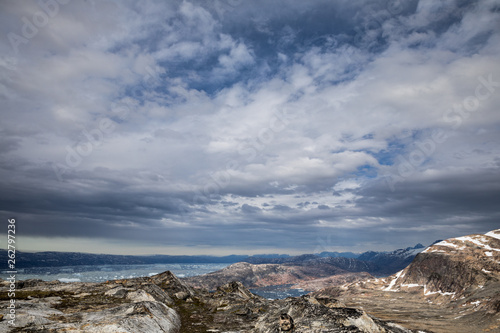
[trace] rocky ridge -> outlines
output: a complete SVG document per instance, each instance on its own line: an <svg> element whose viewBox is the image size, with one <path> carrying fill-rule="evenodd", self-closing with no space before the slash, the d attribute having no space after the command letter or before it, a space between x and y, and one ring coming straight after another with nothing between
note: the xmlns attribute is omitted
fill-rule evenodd
<svg viewBox="0 0 500 333"><path fill-rule="evenodd" d="M227 283L234 280L239 281L248 288L254 288L279 285L285 285L292 284L299 288L301 283L317 280L317 284L321 283L319 279L334 276L338 276L339 281L342 277L344 282L362 279L371 276L367 273L363 272L364 265L353 266L350 268L356 272L350 272L332 264L330 259L341 259L344 261L350 261L346 258L322 258L321 260L317 260L299 265L273 264L260 264L256 265L244 262L236 263L229 266L221 270L203 275L182 279L191 286L197 288L206 288L212 290L222 283Z"/></svg>
<svg viewBox="0 0 500 333"><path fill-rule="evenodd" d="M455 300L478 293L483 289L491 289L500 282L500 229L483 235L477 234L448 239L437 243L427 248L414 258L411 264L394 275L381 279L368 280L365 285L373 284L385 291L417 291L426 297L440 296L444 300ZM495 304L495 298L488 301L491 307L500 309L500 304Z"/></svg>
<svg viewBox="0 0 500 333"><path fill-rule="evenodd" d="M89 332L132 332L136 333L175 332L185 333L210 332L254 332L269 333L273 332L318 333L336 332L393 333L409 333L414 332L392 323L380 320L369 315L362 310L344 306L335 299L326 295L310 296L280 300L267 300L253 294L239 282L231 282L218 287L213 293L206 290L194 290L168 271L151 277L110 281L103 283L78 283L46 282L39 280L17 281L16 286L16 314L15 327L8 323L7 305L9 301L7 280L2 282L0 292L0 332L59 332L66 331Z"/></svg>
<svg viewBox="0 0 500 333"><path fill-rule="evenodd" d="M301 281L291 286L290 288L295 289L301 289L309 291L317 291L328 287L345 285L346 284L373 278L371 275L365 272L361 272L359 273L348 273L340 274L323 278L314 279L305 281Z"/></svg>
<svg viewBox="0 0 500 333"><path fill-rule="evenodd" d="M476 234L444 240L434 244L418 254L409 266L395 274L386 278L370 279L345 284L331 292L325 294L334 294L349 306L360 306L370 313L386 319L395 320L411 328L413 324L422 326L437 332L461 332L468 333L473 331L500 332L500 229L489 232L484 235ZM449 321L455 322L451 331Z"/></svg>
<svg viewBox="0 0 500 333"><path fill-rule="evenodd" d="M378 275L391 275L399 269L404 268L409 265L418 253L422 252L426 248L421 244L417 244L416 246L403 249L400 249L388 252L379 252L369 251L361 254L357 259L371 264L373 268L367 272L369 272Z"/></svg>
<svg viewBox="0 0 500 333"><path fill-rule="evenodd" d="M198 256L178 255L120 255L100 254L73 252L58 252L48 251L31 253L31 252L16 251L16 257L20 263L15 267L22 268L29 268L27 269L53 267L76 266L111 265L132 265L182 263L224 263L229 264L244 260L249 257L244 255L212 256L206 256L202 255ZM8 251L0 248L0 257L7 257Z"/></svg>
<svg viewBox="0 0 500 333"><path fill-rule="evenodd" d="M413 259L417 254L423 251L425 247L421 244L418 244L413 247L409 247L392 251L382 251L384 252L369 251L359 254L350 253L324 252L317 254L308 254L297 256L265 258L256 256L247 258L242 261L254 264L279 264L291 266L313 266L319 264L329 264L350 272L357 272L364 271L376 276L384 276L392 274L406 267Z"/></svg>
<svg viewBox="0 0 500 333"><path fill-rule="evenodd" d="M255 288L284 285L292 285L292 288L315 291L333 284L338 285L370 278L370 273L387 275L407 266L419 252L422 252L424 248L420 243L415 246L388 252L365 252L358 257L362 259L339 257L320 257L316 255L308 254L292 257L268 258L250 257L241 262L233 264L221 270L203 275L183 279L190 285L196 288L214 289L221 283L225 283L235 280L242 282L247 288Z"/></svg>
<svg viewBox="0 0 500 333"><path fill-rule="evenodd" d="M390 278L390 282L386 289L391 290L395 288L419 288L423 289L424 296L439 294L445 296L449 296L453 299L472 294L490 284L500 283L500 229L498 234L494 231L483 235L477 234L449 239L435 244L418 255L408 267Z"/></svg>

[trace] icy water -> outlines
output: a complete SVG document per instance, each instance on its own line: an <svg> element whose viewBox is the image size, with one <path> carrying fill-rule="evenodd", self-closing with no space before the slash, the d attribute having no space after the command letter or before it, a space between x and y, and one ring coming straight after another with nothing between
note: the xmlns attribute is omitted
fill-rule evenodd
<svg viewBox="0 0 500 333"><path fill-rule="evenodd" d="M211 263L203 263L199 264L163 264L141 265L106 265L84 266L44 267L17 269L16 280L39 279L46 281L58 280L62 282L104 282L110 280L133 278L151 276L166 271L170 271L180 278L206 274L227 267L229 264ZM308 292L301 289L290 289L289 285L280 285L254 289L250 290L255 294L270 299L280 299L292 296L299 296ZM0 277L4 279L8 277L5 271L1 271Z"/></svg>
<svg viewBox="0 0 500 333"><path fill-rule="evenodd" d="M17 269L16 280L37 279L41 279L46 281L57 280L64 282L103 282L109 280L132 278L150 276L169 270L178 277L187 277L200 275L219 270L229 265L227 264L210 264L204 263L202 264L163 264L141 265L107 265L85 266L44 267ZM4 278L5 274L1 274Z"/></svg>

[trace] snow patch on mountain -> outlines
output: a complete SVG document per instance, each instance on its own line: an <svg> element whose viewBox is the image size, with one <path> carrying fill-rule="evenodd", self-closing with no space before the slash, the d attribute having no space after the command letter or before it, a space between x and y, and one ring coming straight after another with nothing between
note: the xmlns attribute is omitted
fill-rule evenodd
<svg viewBox="0 0 500 333"><path fill-rule="evenodd" d="M500 239L500 229L496 229L498 230L494 230L487 233L484 235L495 238Z"/></svg>
<svg viewBox="0 0 500 333"><path fill-rule="evenodd" d="M477 235L472 235L474 236L466 236L454 238L457 240L464 241L462 242L468 241L473 243L478 246L490 251L499 251L500 253L500 249L493 248L488 244L486 244L490 241L485 237Z"/></svg>

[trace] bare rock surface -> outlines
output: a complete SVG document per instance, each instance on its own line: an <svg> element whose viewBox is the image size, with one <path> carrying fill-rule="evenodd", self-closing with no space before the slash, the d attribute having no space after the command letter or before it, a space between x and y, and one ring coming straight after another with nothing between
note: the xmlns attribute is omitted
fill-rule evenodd
<svg viewBox="0 0 500 333"><path fill-rule="evenodd" d="M3 314L3 319L0 323L0 332L58 332L63 331L98 332L180 332L180 318L177 312L166 304L174 303L166 292L146 279L138 279L134 281L128 280L119 280L106 283L63 283L55 281L49 282L38 280L19 281L16 285L16 314L14 326L7 322L10 318L6 310ZM5 290L8 290L7 284L3 282L1 297L2 309L6 309L10 298Z"/></svg>
<svg viewBox="0 0 500 333"><path fill-rule="evenodd" d="M390 323L385 322L367 315L364 311L352 308L338 307L339 303L335 300L328 297L318 297L306 296L276 300L268 300L250 293L246 287L240 282L232 282L219 287L213 292L197 298L194 302L181 304L182 311L188 320L184 321L189 325L183 332L240 332L269 333L273 332L318 333L363 332L407 333L414 332Z"/></svg>
<svg viewBox="0 0 500 333"><path fill-rule="evenodd" d="M362 308L369 313L383 319L395 321L409 327L423 327L438 333L500 332L500 230L494 230L484 235L476 234L444 240L429 247L417 255L410 265L401 271L387 278L371 279L345 284L338 288L320 291L320 294L335 295L340 301L349 306Z"/></svg>
<svg viewBox="0 0 500 333"><path fill-rule="evenodd" d="M319 261L315 260L308 264L299 265L277 264L253 264L242 262L233 264L221 270L203 275L191 277L183 279L189 285L196 288L204 288L212 290L222 283L227 283L234 280L242 282L247 288L253 288L280 285L297 284L297 288L301 288L298 284L308 281L339 275L348 276L352 279L356 276L367 277L368 273L362 272L356 273L348 272L330 263L327 259Z"/></svg>
<svg viewBox="0 0 500 333"><path fill-rule="evenodd" d="M11 326L7 321L8 285L4 280L0 290L0 305L3 316L0 320L0 332L135 332L179 332L183 333L212 332L293 332L297 333L308 332L316 333L325 332L383 332L390 333L413 332L396 325L371 317L362 310L344 307L340 302L326 295L310 296L280 300L268 300L253 294L240 282L231 282L218 287L212 292L201 289L196 291L168 271L151 277L110 281L103 283L75 283L47 282L36 280L22 281L18 282L16 292L16 317L15 326Z"/></svg>
<svg viewBox="0 0 500 333"><path fill-rule="evenodd" d="M371 275L365 272L358 273L347 273L335 275L327 277L298 282L290 288L297 289L302 289L310 291L317 291L327 287L344 285L346 284L369 279L373 278Z"/></svg>

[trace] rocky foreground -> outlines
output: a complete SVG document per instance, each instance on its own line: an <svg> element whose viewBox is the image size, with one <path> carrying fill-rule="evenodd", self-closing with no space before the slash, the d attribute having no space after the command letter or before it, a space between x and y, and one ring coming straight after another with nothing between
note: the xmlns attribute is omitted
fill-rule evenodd
<svg viewBox="0 0 500 333"><path fill-rule="evenodd" d="M150 332L228 332L294 332L298 333L303 332L383 332L406 333L413 332L391 322L383 321L368 315L360 309L346 307L335 299L327 296L306 296L281 300L268 300L252 294L239 282L232 282L219 287L213 292L193 289L169 272L166 272L150 277L110 281L103 283L76 283L46 282L39 280L17 281L16 286L16 313L15 326L10 326L7 308L9 303L8 290L8 282L3 281L0 294L1 310L0 332Z"/></svg>

